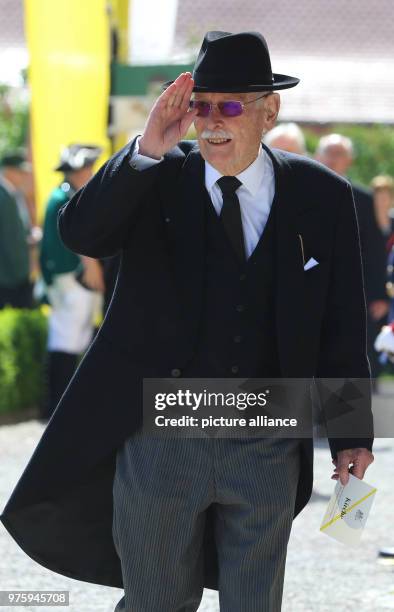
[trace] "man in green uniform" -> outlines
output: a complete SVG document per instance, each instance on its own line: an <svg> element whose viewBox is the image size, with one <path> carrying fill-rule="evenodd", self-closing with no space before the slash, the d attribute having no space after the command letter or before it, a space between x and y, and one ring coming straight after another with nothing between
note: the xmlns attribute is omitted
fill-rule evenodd
<svg viewBox="0 0 394 612"><path fill-rule="evenodd" d="M50 417L74 372L80 354L84 352L92 339L94 314L98 307L100 294L105 290L101 265L96 259L81 257L68 249L60 239L57 226L58 211L92 176L94 163L101 153L101 149L92 145L74 144L63 150L59 164L55 170L64 173L64 180L51 194L46 208L40 257L40 265L48 299L52 308L48 324L47 364L48 386L48 397L41 414L45 419Z"/></svg>
<svg viewBox="0 0 394 612"><path fill-rule="evenodd" d="M17 308L28 308L32 306L32 293L30 280L29 243L29 230L30 220L22 198L21 190L28 179L31 170L31 166L20 153L11 153L4 156L0 161L0 309L8 305Z"/></svg>

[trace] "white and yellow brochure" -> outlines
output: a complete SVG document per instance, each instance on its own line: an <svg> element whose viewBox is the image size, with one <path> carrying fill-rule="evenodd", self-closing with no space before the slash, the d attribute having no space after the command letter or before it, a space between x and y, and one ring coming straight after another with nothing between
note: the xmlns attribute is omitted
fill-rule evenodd
<svg viewBox="0 0 394 612"><path fill-rule="evenodd" d="M371 486L364 481L357 478L349 473L349 480L347 485L343 486L338 479L333 495L331 498L320 528L322 532L348 546L357 546L360 542L362 533L366 523L377 489Z"/></svg>

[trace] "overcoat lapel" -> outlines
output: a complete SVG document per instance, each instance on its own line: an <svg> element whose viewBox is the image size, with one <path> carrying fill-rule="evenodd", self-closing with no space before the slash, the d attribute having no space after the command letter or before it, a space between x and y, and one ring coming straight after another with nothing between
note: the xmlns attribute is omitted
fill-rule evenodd
<svg viewBox="0 0 394 612"><path fill-rule="evenodd" d="M197 146L187 156L183 163L181 171L177 173L175 184L168 185L169 194L163 194L163 203L166 207L167 231L176 286L180 292L180 301L182 305L182 317L185 323L185 330L192 344L197 341L203 297L203 285L205 242L205 203L209 196L205 186L205 168L204 161Z"/></svg>

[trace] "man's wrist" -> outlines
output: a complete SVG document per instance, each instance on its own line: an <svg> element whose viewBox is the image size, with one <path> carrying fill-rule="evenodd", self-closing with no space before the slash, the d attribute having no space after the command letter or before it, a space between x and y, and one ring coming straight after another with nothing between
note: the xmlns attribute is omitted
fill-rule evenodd
<svg viewBox="0 0 394 612"><path fill-rule="evenodd" d="M152 157L140 151L140 141L142 137L138 136L135 141L131 150L128 161L133 170L142 171L147 170L161 163L164 157L158 158Z"/></svg>
<svg viewBox="0 0 394 612"><path fill-rule="evenodd" d="M138 153L146 157L149 157L156 160L161 160L162 156L161 152L156 151L151 147L144 142L144 138L145 137L141 136L138 143Z"/></svg>

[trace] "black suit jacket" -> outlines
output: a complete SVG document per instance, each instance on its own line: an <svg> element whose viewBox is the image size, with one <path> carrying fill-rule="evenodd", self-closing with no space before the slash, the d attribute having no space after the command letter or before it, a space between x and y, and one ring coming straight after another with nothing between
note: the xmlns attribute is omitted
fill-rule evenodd
<svg viewBox="0 0 394 612"><path fill-rule="evenodd" d="M385 238L380 230L375 217L373 199L371 191L359 185L352 183L352 188L353 192L359 228L360 239L365 285L365 292L367 304L375 300L387 300L387 296L385 287L386 279L386 263L387 257L385 245Z"/></svg>
<svg viewBox="0 0 394 612"><path fill-rule="evenodd" d="M165 161L141 172L129 165L130 145L114 155L60 212L59 225L64 244L78 253L98 258L121 254L121 264L113 299L102 326L55 411L32 458L0 518L17 542L32 558L52 570L74 578L114 586L122 586L120 565L112 540L112 488L116 451L140 424L143 377L170 377L192 358L197 342L197 324L203 300L204 242L204 163L195 143L182 142L165 156ZM358 232L350 184L315 162L299 156L267 149L274 165L277 200L276 247L276 295L277 339L282 377L370 378L366 352L365 311ZM303 462L295 510L297 514L308 501L312 487L313 440L303 439ZM343 438L330 438L333 457L339 449L362 446L372 448L371 428L363 438L352 438L355 423L349 416ZM206 535L206 587L217 588L217 569L212 524L208 517ZM340 393L325 405L328 428L342 399ZM305 260L314 257L320 264L305 273L299 235L303 238ZM371 424L369 386L364 398L363 411Z"/></svg>

